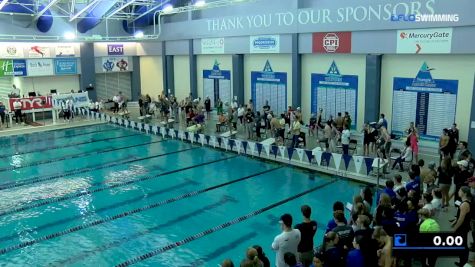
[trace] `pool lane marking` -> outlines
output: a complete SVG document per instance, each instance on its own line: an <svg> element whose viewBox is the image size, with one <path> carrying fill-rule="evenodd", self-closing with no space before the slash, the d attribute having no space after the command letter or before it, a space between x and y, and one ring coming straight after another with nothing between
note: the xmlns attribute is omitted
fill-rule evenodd
<svg viewBox="0 0 475 267"><path fill-rule="evenodd" d="M122 237L116 240L93 249L92 250L84 251L69 258L63 259L49 264L55 266L70 266L75 263L87 257L89 257L98 253L120 245L131 240L135 239L150 233L158 229L163 227L167 227L175 224L186 219L191 218L198 215L210 210L217 208L229 202L236 202L235 199L228 195L224 195L220 200L216 202L203 207L199 207L199 209L193 211L182 215L166 222L163 222L158 225L140 232L135 233L129 236Z"/></svg>
<svg viewBox="0 0 475 267"><path fill-rule="evenodd" d="M161 139L163 140L154 141L141 144L137 145L127 146L129 147L119 148L105 147L105 149L79 153L75 154L67 155L62 157L43 160L36 161L21 165L22 166L15 166L0 168L0 172L15 170L29 167L52 163L61 161L75 158L88 156L96 154L100 154L118 150L135 147L136 146L142 146L144 145L158 143L163 141L166 139ZM1 188L3 184L0 184L0 188ZM9 182L12 183L16 183L14 182ZM128 136L126 137L130 137L132 136Z"/></svg>
<svg viewBox="0 0 475 267"><path fill-rule="evenodd" d="M238 155L234 155L232 156L198 164L175 170L169 171L154 175L145 176L141 178L105 186L90 190L86 188L81 188L77 190L84 190L71 195L67 195L57 198L45 199L47 200L32 203L28 205L23 206L6 211L0 212L0 217L24 211L34 208L60 202L67 200L72 199L86 195L89 195L107 190L132 184L157 178L163 176L182 171L218 162L238 157ZM187 150L196 149L196 148L187 149Z"/></svg>
<svg viewBox="0 0 475 267"><path fill-rule="evenodd" d="M7 147L19 145L23 145L28 144L28 145L36 143L40 143L46 141L53 140L57 140L62 139L69 138L86 135L90 134L94 134L104 132L116 130L118 130L114 128L110 128L108 129L104 129L96 131L89 132L76 134L72 135L56 137L50 137L39 140L25 140L22 142L18 142L6 144L0 144L0 147Z"/></svg>
<svg viewBox="0 0 475 267"><path fill-rule="evenodd" d="M145 260L152 257L188 243L226 228L249 219L269 210L298 198L334 183L338 180L336 179L332 180L332 181L322 184L300 193L280 201L272 204L265 207L229 221L185 238L181 240L167 245L133 258L125 261L115 266L117 267L124 267L132 265Z"/></svg>
<svg viewBox="0 0 475 267"><path fill-rule="evenodd" d="M110 162L106 164L87 167L80 169L75 170L66 172L62 172L58 174L55 174L43 176L38 176L33 178L22 180L18 182L13 182L7 183L0 185L1 190L26 185L35 184L41 182L48 181L65 177L82 173L104 169L130 163L135 162L151 159L165 156L178 153L195 149L197 149L200 147L188 147L188 148L165 153L166 154L159 154L147 157L141 158L133 157L129 160L124 160ZM132 156L127 156L127 159ZM160 140L156 142L161 142Z"/></svg>
<svg viewBox="0 0 475 267"><path fill-rule="evenodd" d="M181 200L196 196L212 190L245 180L270 172L283 168L283 165L275 168L270 169L236 179L223 183L206 188L198 190L183 194L179 196L164 200L148 205L111 216L107 216L103 218L80 225L58 232L51 234L35 239L17 244L6 248L0 249L0 255L2 255L12 251L27 247L43 241L49 240L85 229L103 224L114 220L132 215L141 212L155 208ZM239 157L237 155L230 157L231 158ZM161 174L154 177L162 176ZM201 166L205 164L201 164L197 166Z"/></svg>
<svg viewBox="0 0 475 267"><path fill-rule="evenodd" d="M28 228L27 230L23 230L21 234L22 235L26 233L31 233L35 231L40 231L51 227L56 226L73 221L79 219L86 218L87 216L110 210L115 208L120 207L141 201L142 200L162 194L170 191L174 191L185 187L191 185L196 186L200 184L186 177L183 182L166 188L163 188L157 191L148 192L144 195L138 196L134 198L122 201L93 210L88 211L79 215L72 216L68 217L36 227ZM0 242L8 241L9 240L20 237L21 236L17 233L6 236L0 237Z"/></svg>
<svg viewBox="0 0 475 267"><path fill-rule="evenodd" d="M41 137L42 135L47 134L58 131L62 131L66 132L80 128L91 127L92 130L92 127L108 125L109 124L103 123L99 124L84 125L75 127L68 128L50 129L51 130L42 131L27 133L21 135L29 139L30 138L34 137L34 139L33 140L37 138L37 137ZM0 144L0 145L4 145L7 143L1 142L3 140L4 140L8 139L13 136L2 136L4 137L0 137ZM104 127L96 127L99 128L99 129Z"/></svg>
<svg viewBox="0 0 475 267"><path fill-rule="evenodd" d="M88 144L98 142L106 141L123 138L135 136L139 135L143 135L140 133L135 133L131 134L122 136L109 137L104 139L99 139L82 142L74 143L70 143L66 145L57 146L53 146L42 148L35 150L21 152L12 154L4 155L0 155L0 159L3 158L7 158L15 156L23 155L28 154L39 152L42 152L52 150L61 149L75 146L80 145Z"/></svg>

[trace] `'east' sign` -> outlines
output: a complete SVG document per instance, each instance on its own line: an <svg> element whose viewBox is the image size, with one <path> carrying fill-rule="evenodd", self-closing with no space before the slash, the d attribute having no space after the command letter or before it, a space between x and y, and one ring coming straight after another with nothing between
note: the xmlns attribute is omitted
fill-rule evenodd
<svg viewBox="0 0 475 267"><path fill-rule="evenodd" d="M108 55L124 55L124 49L123 44L110 44L106 47L108 48Z"/></svg>

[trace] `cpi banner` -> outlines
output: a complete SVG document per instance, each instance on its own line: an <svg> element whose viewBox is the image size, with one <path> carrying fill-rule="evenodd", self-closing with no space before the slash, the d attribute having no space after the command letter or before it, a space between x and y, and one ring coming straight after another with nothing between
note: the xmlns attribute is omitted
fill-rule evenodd
<svg viewBox="0 0 475 267"><path fill-rule="evenodd" d="M52 108L52 97L50 96L37 96L39 97L20 98L10 98L9 100L9 104L10 110L14 110L13 105L14 102L18 99L19 99L22 104L22 111L25 111L39 109L48 109Z"/></svg>
<svg viewBox="0 0 475 267"><path fill-rule="evenodd" d="M83 93L78 93L64 94L54 95L52 98L53 102L53 106L56 108L61 108L61 104L69 99L71 99L72 100L75 107L86 107L88 106L90 101L89 100L88 93L86 92L81 92Z"/></svg>

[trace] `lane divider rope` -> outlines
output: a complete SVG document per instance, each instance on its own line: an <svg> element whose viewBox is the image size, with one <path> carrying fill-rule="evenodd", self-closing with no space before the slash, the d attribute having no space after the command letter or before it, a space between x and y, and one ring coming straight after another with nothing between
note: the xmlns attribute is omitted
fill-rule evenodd
<svg viewBox="0 0 475 267"><path fill-rule="evenodd" d="M0 212L0 217L28 210L34 208L56 203L75 198L100 192L107 190L125 186L128 185L153 179L170 174L174 173L179 172L193 168L206 165L217 162L226 160L237 157L239 155L235 155L230 157L220 159L204 163L202 163L171 171L169 171L154 175L145 176L141 178L127 181L105 186L90 190L86 188L78 189L79 190L84 190L73 194L64 196L56 198L52 198L37 202L31 203L31 204L19 207L6 211Z"/></svg>
<svg viewBox="0 0 475 267"><path fill-rule="evenodd" d="M338 181L335 179L331 181L315 187L270 205L242 216L234 219L227 222L185 238L179 241L172 243L131 259L125 261L115 266L118 267L124 267L132 265L170 250L180 246L184 245L193 241L209 235L213 233L249 219L269 210L310 193L327 186Z"/></svg>
<svg viewBox="0 0 475 267"><path fill-rule="evenodd" d="M122 136L111 137L103 139L97 139L84 142L72 143L66 145L58 146L52 146L34 150L21 152L20 153L16 153L5 155L1 155L0 158L10 158L8 157L23 155L32 153L41 152L52 150L61 149L75 146L80 145L93 143L98 142L106 141L123 138L140 135L141 134L135 133L131 134Z"/></svg>
<svg viewBox="0 0 475 267"><path fill-rule="evenodd" d="M156 157L162 156L167 154L158 154L160 155L149 156L151 157L139 158L135 157L130 161L130 155L125 158L120 159L119 161L115 160L109 164L101 164L94 166L87 167L71 171L63 172L56 174L41 176L36 177L7 183L0 184L0 191L7 189L28 185L51 180L65 177L73 175L106 168L117 166L128 163L140 161ZM55 161L60 161L85 156L84 154L90 153L90 155L99 154L126 149L148 145L167 141L169 140L157 140L159 141L150 142L142 144L134 145L102 151L98 153L93 152L89 152L72 156L64 157L58 159Z"/></svg>
<svg viewBox="0 0 475 267"><path fill-rule="evenodd" d="M107 216L101 219L93 221L80 225L58 232L51 234L15 245L1 249L0 250L0 255L16 250L30 246L40 242L48 240L62 236L79 231L85 229L96 226L121 218L128 216L151 209L159 207L168 204L204 193L215 189L235 183L279 169L284 167L280 166L275 168L267 170L251 175L246 176L238 179L233 180L217 185L187 193L179 196L158 202L118 214L111 216ZM229 158L237 157L238 156L233 156Z"/></svg>

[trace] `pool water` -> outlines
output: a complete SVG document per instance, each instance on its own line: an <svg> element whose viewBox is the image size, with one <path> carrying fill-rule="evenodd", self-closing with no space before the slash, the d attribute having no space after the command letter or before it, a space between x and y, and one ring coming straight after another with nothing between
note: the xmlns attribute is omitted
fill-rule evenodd
<svg viewBox="0 0 475 267"><path fill-rule="evenodd" d="M0 138L0 266L113 266L123 263L133 263L139 266L217 266L224 258L231 258L237 265L244 257L246 248L256 244L261 245L273 264L275 256L271 246L274 236L280 233L279 218L284 212L292 213L295 223L301 222L300 205L307 204L312 207L312 218L319 222L315 243L321 242L327 221L332 217L332 203L337 200L348 201L362 188L360 184L284 165L173 140L166 139L104 124L10 137Z"/></svg>

